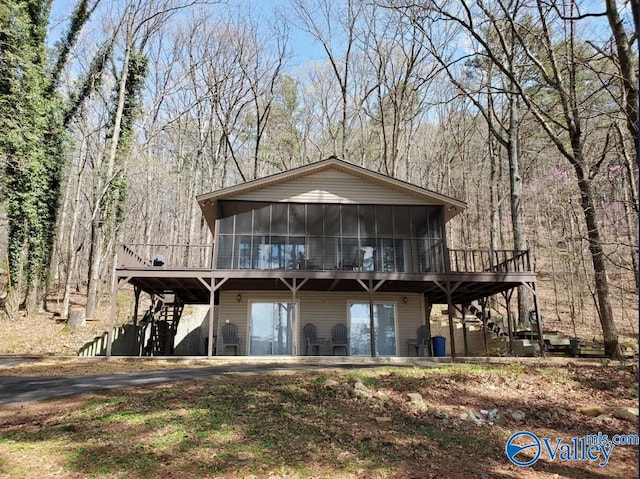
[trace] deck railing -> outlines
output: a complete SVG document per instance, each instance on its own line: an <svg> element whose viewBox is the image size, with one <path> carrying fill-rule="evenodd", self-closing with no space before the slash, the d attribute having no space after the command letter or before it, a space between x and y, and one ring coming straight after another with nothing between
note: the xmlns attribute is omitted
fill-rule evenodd
<svg viewBox="0 0 640 479"><path fill-rule="evenodd" d="M488 272L503 272L507 273L516 272L532 272L528 250L482 250L460 249L449 249L450 267L451 272L477 273Z"/></svg>
<svg viewBox="0 0 640 479"><path fill-rule="evenodd" d="M122 244L120 250L118 265L122 268L157 268L186 269L210 269L212 266L212 245L164 244Z"/></svg>
<svg viewBox="0 0 640 479"><path fill-rule="evenodd" d="M161 244L123 244L120 249L119 262L119 268L131 268L208 269L212 268L212 245ZM453 273L507 273L520 272L525 273L532 272L528 250L449 249L449 270Z"/></svg>

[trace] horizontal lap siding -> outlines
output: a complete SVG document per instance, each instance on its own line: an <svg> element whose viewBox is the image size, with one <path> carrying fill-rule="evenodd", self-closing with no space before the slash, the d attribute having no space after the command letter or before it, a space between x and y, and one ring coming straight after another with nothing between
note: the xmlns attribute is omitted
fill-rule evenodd
<svg viewBox="0 0 640 479"><path fill-rule="evenodd" d="M326 203L393 204L423 205L428 203L425 199L414 196L344 173L336 171L325 171L284 182L276 185L239 195L229 199L274 202ZM434 204L443 204L434 200Z"/></svg>
<svg viewBox="0 0 640 479"><path fill-rule="evenodd" d="M334 325L341 323L348 326L348 302L368 303L370 297L364 292L316 292L302 291L297 294L300 316L297 321L298 355L305 355L303 327L307 322L316 325L318 337L330 340L331 330ZM250 301L270 302L274 301L290 302L292 298L290 293L263 291L222 291L220 298L220 323L223 324L227 321L234 323L238 328L241 346L239 354L243 355L248 354L248 309ZM416 330L424 321L423 296L414 294L379 293L374 295L374 302L396 303L397 356L407 355L407 340L416 338ZM241 302L237 301L237 294L241 294ZM407 296L407 304L402 300Z"/></svg>

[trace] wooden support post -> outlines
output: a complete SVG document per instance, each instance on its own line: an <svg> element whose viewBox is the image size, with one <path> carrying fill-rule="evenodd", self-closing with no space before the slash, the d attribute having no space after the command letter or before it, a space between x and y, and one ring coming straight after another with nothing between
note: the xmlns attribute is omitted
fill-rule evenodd
<svg viewBox="0 0 640 479"><path fill-rule="evenodd" d="M218 283L212 273L210 280L210 284L200 277L197 278L203 286L210 291L210 295L208 325L207 356L209 358L213 357L213 329L215 306L215 292L230 278L222 278ZM218 334L220 329L220 321L218 321Z"/></svg>
<svg viewBox="0 0 640 479"><path fill-rule="evenodd" d="M452 295L463 282L459 282L452 286L450 281L442 283L438 281L434 281L434 284L439 288L446 294L447 300L447 311L449 323L450 340L451 354L451 358L455 359L456 355L455 344L455 331L453 321L453 312L455 308L454 303L453 305Z"/></svg>
<svg viewBox="0 0 640 479"><path fill-rule="evenodd" d="M292 293L292 302L291 323L291 327L294 340L292 346L292 355L297 357L297 353L298 347L297 340L298 334L294 333L298 331L297 320L296 307L297 297L297 278L294 277L291 291Z"/></svg>
<svg viewBox="0 0 640 479"><path fill-rule="evenodd" d="M463 303L462 306L462 312L461 310L462 318L463 335L464 349L464 353L465 357L469 357L468 340L466 322L466 317L467 309L468 307L466 303Z"/></svg>
<svg viewBox="0 0 640 479"><path fill-rule="evenodd" d="M370 326L370 340L371 356L374 357L377 355L376 350L375 330L374 328L375 324L374 317L374 300L373 295L385 282L385 280L380 280L374 286L373 282L373 278L369 278L368 285L358 278L357 281L363 288L363 289L369 293L369 304Z"/></svg>
<svg viewBox="0 0 640 479"><path fill-rule="evenodd" d="M453 316L454 306L452 300L452 293L450 289L450 282L447 282L447 308L449 324L451 354L452 359L456 359L455 342L455 332L453 320Z"/></svg>
<svg viewBox="0 0 640 479"><path fill-rule="evenodd" d="M292 293L293 308L292 311L292 331L294 339L292 349L292 355L297 355L298 347L297 339L299 335L298 334L298 329L297 322L298 322L296 305L297 301L297 292L308 280L308 278L303 279L298 285L297 278L294 277L291 284L284 278L280 277L279 279Z"/></svg>
<svg viewBox="0 0 640 479"><path fill-rule="evenodd" d="M370 339L371 357L377 357L375 330L373 294L373 280L369 278L369 285L368 289L369 297L369 304L370 326Z"/></svg>
<svg viewBox="0 0 640 479"><path fill-rule="evenodd" d="M120 287L128 282L132 277L128 277L121 281L118 281L118 278L114 272L112 283L112 290L110 310L110 315L109 328L107 332L106 358L111 358L113 339L114 341L114 332L116 320L117 312L117 292Z"/></svg>
<svg viewBox="0 0 640 479"><path fill-rule="evenodd" d="M213 339L214 318L215 310L215 301L216 281L212 274L211 281L211 285L209 289L210 295L209 308L208 327L207 350L207 356L210 360L213 356L213 348L214 350Z"/></svg>
<svg viewBox="0 0 640 479"><path fill-rule="evenodd" d="M542 318L539 312L539 308L538 303L536 286L535 282L531 282L531 288L533 292L534 309L535 311L537 322L536 320L537 328L538 340L540 348L540 352L543 357L546 356L544 344L543 330L542 323Z"/></svg>
<svg viewBox="0 0 640 479"><path fill-rule="evenodd" d="M481 301L481 317L483 325L483 333L484 347L485 351L488 351L487 328L486 308L488 300L488 298L482 298Z"/></svg>
<svg viewBox="0 0 640 479"><path fill-rule="evenodd" d="M135 298L133 310L133 316L134 332L135 334L133 339L135 355L140 357L141 353L141 349L139 343L138 319L139 309L139 302L141 290L138 286L134 285L134 298Z"/></svg>
<svg viewBox="0 0 640 479"><path fill-rule="evenodd" d="M433 354L431 340L431 335L430 318L432 310L432 305L429 299L426 295L424 295L425 317L425 323L427 330L427 334L426 355L432 358Z"/></svg>
<svg viewBox="0 0 640 479"><path fill-rule="evenodd" d="M513 292L513 289L507 292L503 292L503 297L505 298L506 304L507 323L509 338L509 352L513 357L514 351L513 345L514 337L514 332L512 328L511 312L510 305L511 300Z"/></svg>
<svg viewBox="0 0 640 479"><path fill-rule="evenodd" d="M139 300L141 292L141 289L137 286L134 285L134 296L135 300L134 304L133 319L134 326L138 327L137 326L138 322L139 306Z"/></svg>

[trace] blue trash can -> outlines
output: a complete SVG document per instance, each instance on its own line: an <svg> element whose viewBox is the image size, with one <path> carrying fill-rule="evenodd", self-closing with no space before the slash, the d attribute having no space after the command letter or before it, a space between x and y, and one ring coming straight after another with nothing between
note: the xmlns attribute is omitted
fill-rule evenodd
<svg viewBox="0 0 640 479"><path fill-rule="evenodd" d="M431 338L433 349L433 353L434 357L442 357L446 356L446 338L442 336L435 336Z"/></svg>

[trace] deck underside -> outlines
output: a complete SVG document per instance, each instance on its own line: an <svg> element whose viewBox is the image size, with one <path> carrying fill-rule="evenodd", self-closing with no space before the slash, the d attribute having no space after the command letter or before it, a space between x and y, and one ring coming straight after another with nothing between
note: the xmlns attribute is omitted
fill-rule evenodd
<svg viewBox="0 0 640 479"><path fill-rule="evenodd" d="M424 294L432 304L446 304L448 300L447 292L451 292L451 301L455 304L469 303L475 300L511 290L524 284L530 286L535 283L535 273L499 273L495 272L485 273L415 274L372 272L351 272L333 271L311 272L271 271L205 270L145 268L127 268L117 270L118 280L128 282L146 293L156 295L171 291L188 304L209 304L212 280L217 285L222 283L216 291L232 290L237 291L288 291L294 280L300 285L298 291L363 291L370 283L376 292L388 292Z"/></svg>

